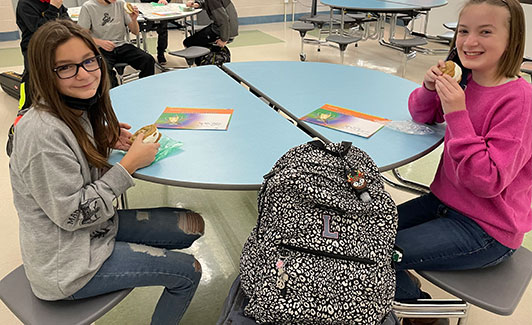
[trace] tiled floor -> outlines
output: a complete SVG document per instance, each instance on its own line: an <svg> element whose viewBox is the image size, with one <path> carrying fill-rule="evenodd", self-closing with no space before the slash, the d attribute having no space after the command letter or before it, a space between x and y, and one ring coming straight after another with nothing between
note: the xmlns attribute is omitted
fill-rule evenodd
<svg viewBox="0 0 532 325"><path fill-rule="evenodd" d="M190 189L162 186L138 181L137 186L128 192L130 207L140 207L170 205L190 208L202 214L206 220L206 235L189 250L202 262L203 274L200 286L182 322L195 325L214 324L218 316L225 296L232 281L237 273L240 250L256 220L256 193L252 191L222 191ZM242 35L231 46L233 62L263 60L299 60L300 37L298 33L290 29L288 25L278 23L241 27ZM18 220L12 201L8 170L8 158L0 152L0 199L2 210L0 221L0 243L3 248L0 254L0 278L21 263L18 239ZM141 288L135 290L120 304L95 324L148 324L152 312L161 288ZM394 50L380 46L376 41L365 41L357 47L349 46L344 63L396 74L400 73L403 54ZM529 286L520 305L511 317L500 317L473 307L469 321L473 325L506 324L532 324L532 310L528 307L532 302L532 287ZM401 172L412 179L426 183L430 181L437 163L440 150L436 151L415 163L402 167ZM7 130L16 113L17 102L0 90L0 145L5 143ZM0 46L0 71L14 70L21 72L19 52L15 48L19 47L17 42L2 42ZM419 83L426 69L443 56L420 55L408 63L406 78ZM340 59L338 49L323 45L318 53L316 45L306 44L307 61L339 63ZM0 302L0 324L21 324ZM170 50L181 49L182 32L175 30L170 30ZM399 204L413 196L390 188L395 201ZM445 293L424 282L423 287L437 297L446 297ZM169 65L186 66L184 60L167 55ZM150 49L154 48L155 39L148 42ZM376 93L383 91L375 84Z"/></svg>

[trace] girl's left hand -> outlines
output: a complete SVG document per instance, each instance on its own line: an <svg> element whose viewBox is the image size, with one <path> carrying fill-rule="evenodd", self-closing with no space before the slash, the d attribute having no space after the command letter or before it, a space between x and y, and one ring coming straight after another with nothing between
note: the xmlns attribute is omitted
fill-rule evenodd
<svg viewBox="0 0 532 325"><path fill-rule="evenodd" d="M120 130L119 138L114 147L114 149L122 150L124 151L128 151L131 146L132 142L130 138L131 138L132 134L128 130L132 128L129 124L120 122L119 124Z"/></svg>
<svg viewBox="0 0 532 325"><path fill-rule="evenodd" d="M466 109L465 98L465 93L456 80L449 76L444 74L444 75L436 77L435 88L439 97L441 101L442 107L445 114L452 112Z"/></svg>

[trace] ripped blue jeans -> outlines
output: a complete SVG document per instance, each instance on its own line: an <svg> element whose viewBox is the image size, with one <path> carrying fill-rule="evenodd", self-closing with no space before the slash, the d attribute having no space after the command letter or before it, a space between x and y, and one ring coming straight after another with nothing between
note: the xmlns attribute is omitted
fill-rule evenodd
<svg viewBox="0 0 532 325"><path fill-rule="evenodd" d="M204 221L200 215L184 209L170 208L155 208L138 210L118 210L119 220L119 227L113 252L92 279L81 289L69 298L72 299L81 299L127 288L147 286L164 286L165 288L158 302L152 317L152 324L178 324L193 297L201 277L201 266L192 255L170 250L187 248L204 233Z"/></svg>
<svg viewBox="0 0 532 325"><path fill-rule="evenodd" d="M413 281L405 270L411 269L418 270L460 270L480 268L496 265L513 254L515 250L502 245L484 231L476 222L443 204L437 197L431 193L398 205L399 220L396 244L403 249L403 260L395 265L397 277L395 299L397 301L404 301L422 298L428 298L427 294L422 292Z"/></svg>

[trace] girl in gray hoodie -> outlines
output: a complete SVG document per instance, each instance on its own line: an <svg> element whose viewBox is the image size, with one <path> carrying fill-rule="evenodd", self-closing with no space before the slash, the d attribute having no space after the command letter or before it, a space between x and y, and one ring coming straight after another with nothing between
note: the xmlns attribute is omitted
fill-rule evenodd
<svg viewBox="0 0 532 325"><path fill-rule="evenodd" d="M172 250L189 247L204 232L204 221L200 215L189 210L170 208L134 210L117 210L112 202L134 184L131 174L153 161L159 145L144 143L142 134L132 142L128 124L118 122L111 105L106 67L89 33L69 20L57 20L44 24L31 39L28 54L33 90L33 106L15 126L14 146L10 161L10 172L14 201L20 221L20 243L25 270L35 296L45 300L80 299L126 288L161 285L165 287L152 317L152 324L174 324L178 323L193 297L201 276L201 266L193 256ZM112 166L106 161L112 148L128 150L120 162Z"/></svg>

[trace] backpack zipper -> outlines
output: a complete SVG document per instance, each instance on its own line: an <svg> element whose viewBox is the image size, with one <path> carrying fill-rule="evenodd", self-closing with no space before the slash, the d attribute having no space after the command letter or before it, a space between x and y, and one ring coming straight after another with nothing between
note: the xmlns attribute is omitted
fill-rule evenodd
<svg viewBox="0 0 532 325"><path fill-rule="evenodd" d="M279 246L284 248L290 250L296 251L313 255L326 257L343 260L352 261L364 264L370 265L374 265L377 263L374 261L369 259L356 257L352 256L348 256L331 253L320 251L304 248L298 247L280 242Z"/></svg>

